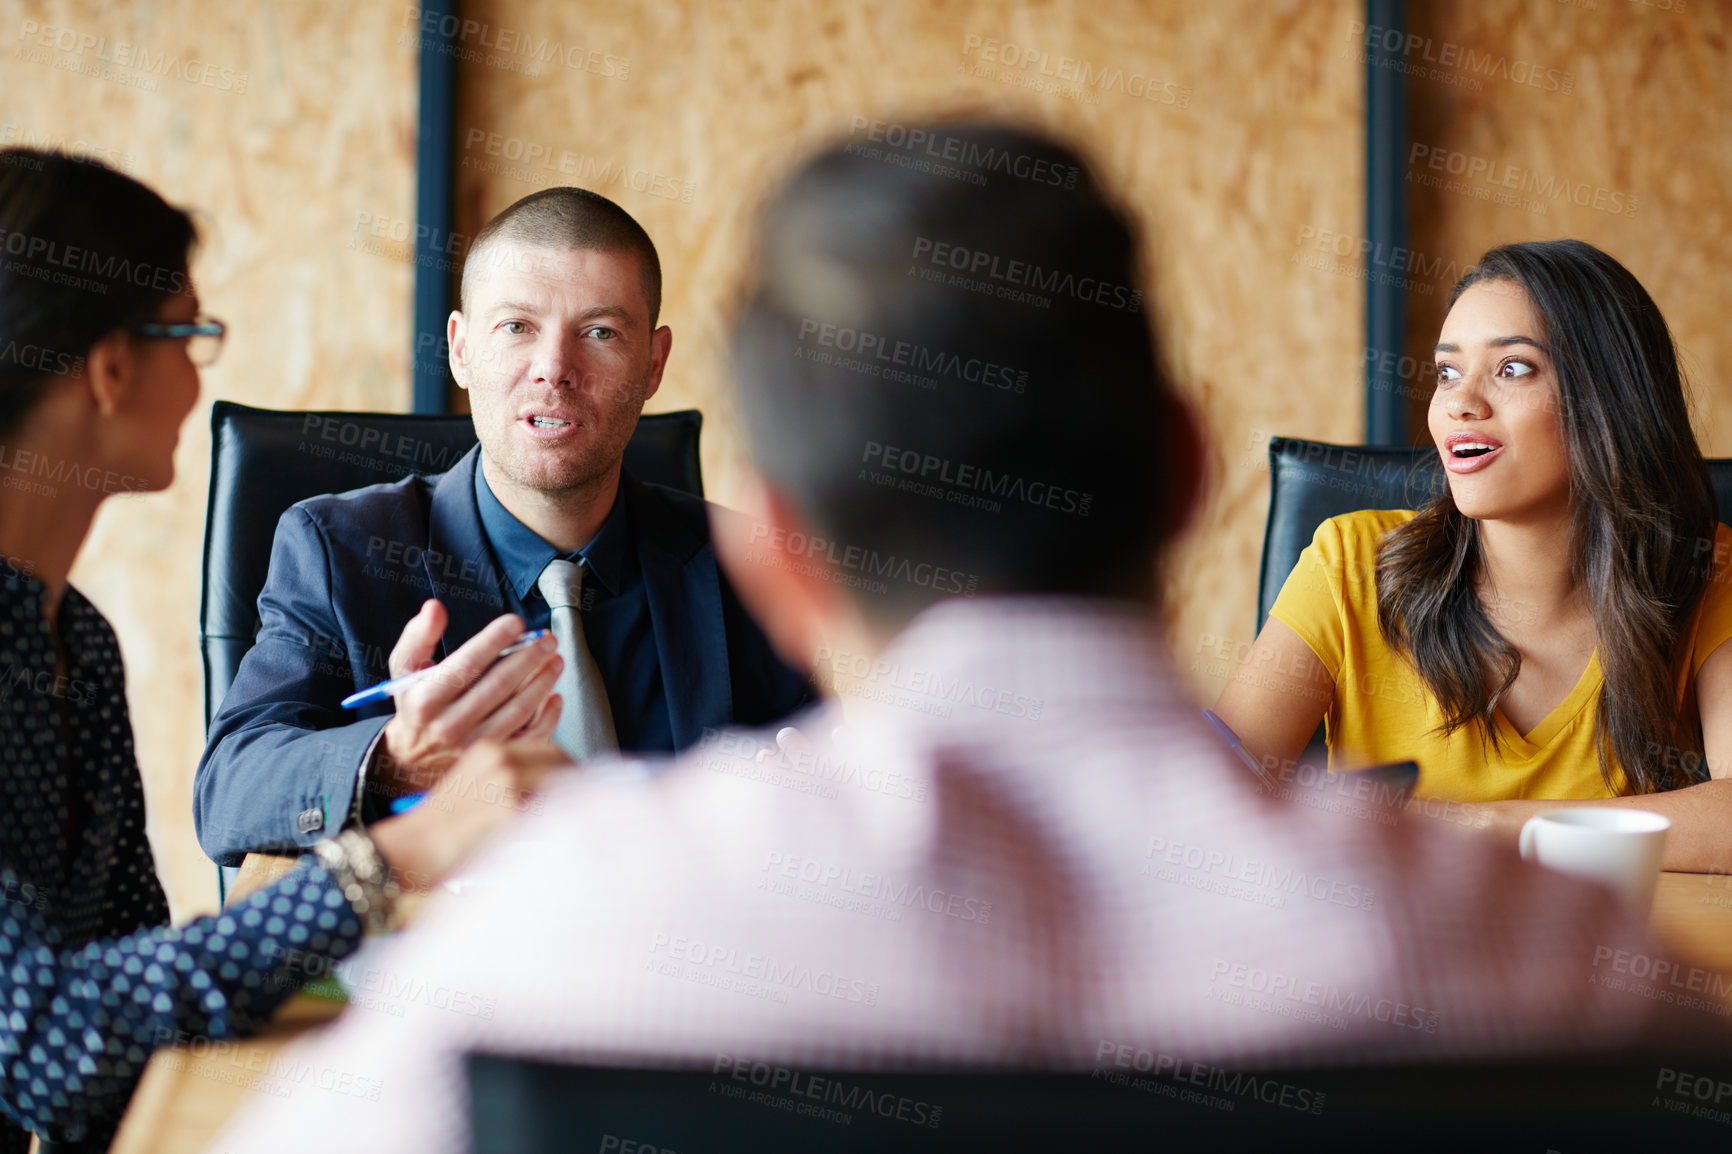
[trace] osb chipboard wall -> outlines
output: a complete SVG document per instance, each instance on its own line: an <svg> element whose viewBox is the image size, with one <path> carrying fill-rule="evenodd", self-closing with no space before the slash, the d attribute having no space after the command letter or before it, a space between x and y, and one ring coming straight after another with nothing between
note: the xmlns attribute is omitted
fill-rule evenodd
<svg viewBox="0 0 1732 1154"><path fill-rule="evenodd" d="M203 743L202 675L197 632L209 454L208 401L222 397L262 406L401 410L408 406L412 272L401 249L366 241L373 219L400 222L413 216L416 54L399 6L169 0L133 5L63 0L15 0L0 6L0 144L57 147L98 155L200 214L206 239L193 270L204 309L231 325L221 361L203 374L204 398L182 431L174 486L165 493L107 501L71 578L110 618L120 639L157 863L177 916L216 906L215 870L193 837L192 781Z"/></svg>
<svg viewBox="0 0 1732 1154"><path fill-rule="evenodd" d="M1250 639L1267 483L1264 455L1270 432L1351 441L1361 432L1361 287L1356 259L1337 260L1322 245L1362 230L1361 68L1352 57L1361 6L1353 0L1179 4L1124 0L839 4L773 1L726 7L690 0L640 5L473 0L460 72L457 229L470 236L487 218L536 188L571 183L605 193L639 218L658 245L664 269L664 320L675 332L668 373L652 408L700 407L706 415L703 464L710 497L726 505L738 490L746 450L726 387L725 325L744 267L748 227L761 196L804 148L852 134L860 142L927 112L957 108L1005 114L1066 134L1085 145L1145 225L1161 338L1184 391L1198 409L1212 444L1210 496L1171 572L1176 609L1172 643L1200 696L1211 701L1228 672L1216 651Z"/></svg>
<svg viewBox="0 0 1732 1154"><path fill-rule="evenodd" d="M702 407L709 491L724 503L738 493L745 452L724 383L724 330L755 202L803 147L948 107L1006 113L1080 139L1143 222L1161 341L1211 440L1209 496L1172 568L1174 650L1200 698L1211 699L1251 631L1271 432L1352 442L1361 434L1362 275L1386 270L1362 259L1362 7L1356 0L1274 3L993 2L528 4L471 1L461 42L457 242L518 196L552 183L579 183L614 196L645 223L663 251L674 353L657 408ZM17 0L0 9L0 142L61 144L105 155L208 217L210 239L196 269L208 309L234 326L223 361L206 375L206 394L277 407L405 408L408 404L417 8L169 0L136 6ZM1585 235L1627 260L1668 311L1697 377L1709 451L1732 452L1732 417L1714 405L1722 375L1713 275L1725 247L1725 23L1717 8L1598 3L1414 8L1414 32L1455 45L1441 75L1412 79L1416 144L1507 166L1590 190L1586 205L1547 198L1545 214L1481 198L1481 170L1465 190L1414 186L1413 332L1428 348L1448 279L1491 242L1533 235ZM201 676L195 638L209 444L202 409L185 427L175 489L106 508L73 578L113 618L121 639L160 867L179 915L214 899L211 870L191 835L191 779L202 741ZM1504 58L1483 75L1463 67L1463 47ZM1429 151L1409 164L1416 177L1432 174Z"/></svg>
<svg viewBox="0 0 1732 1154"><path fill-rule="evenodd" d="M1406 173L1411 179L1412 247L1426 265L1465 269L1489 247L1516 240L1579 237L1609 251L1642 281L1671 325L1693 383L1698 432L1709 455L1732 454L1732 337L1725 325L1726 270L1732 266L1732 219L1726 190L1732 187L1732 140L1724 127L1732 99L1732 53L1727 6L1702 0L1584 0L1536 5L1500 0L1470 5L1411 5L1417 42L1406 57L1426 70L1410 82L1413 136ZM1448 281L1419 273L1414 279L1431 292L1410 294L1409 349L1427 361L1443 318ZM1446 53L1457 63L1437 69Z"/></svg>

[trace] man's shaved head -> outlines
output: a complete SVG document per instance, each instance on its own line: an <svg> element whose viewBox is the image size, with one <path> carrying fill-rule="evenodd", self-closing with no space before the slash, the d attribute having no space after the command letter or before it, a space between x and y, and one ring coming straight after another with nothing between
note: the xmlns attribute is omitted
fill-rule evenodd
<svg viewBox="0 0 1732 1154"><path fill-rule="evenodd" d="M460 290L460 308L468 310L474 280L487 266L487 253L495 241L506 240L557 250L578 249L631 252L636 256L651 329L657 326L661 299L661 272L656 248L640 224L614 202L594 192L570 187L554 187L535 192L519 200L492 219L479 231L465 259Z"/></svg>

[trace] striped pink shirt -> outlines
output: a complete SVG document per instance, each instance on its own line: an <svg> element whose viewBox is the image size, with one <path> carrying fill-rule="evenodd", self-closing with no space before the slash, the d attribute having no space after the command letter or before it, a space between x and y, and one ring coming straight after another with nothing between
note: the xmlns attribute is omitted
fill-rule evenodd
<svg viewBox="0 0 1732 1154"><path fill-rule="evenodd" d="M1151 619L1128 606L1059 598L950 600L921 615L876 662L831 655L855 673L841 735L842 708L832 703L798 722L815 741L811 756L765 765L754 758L770 734L725 733L655 775L574 773L475 863L466 892L432 903L416 926L355 964L356 1003L331 1030L282 1059L282 1071L326 1070L343 1090L263 1097L215 1148L303 1154L309 1132L334 1151L460 1151L467 1133L460 1056L467 1049L603 1064L761 1060L818 1068L1014 1063L1085 1070L1143 1064L1142 1054L1230 1064L1392 1061L1559 1052L1628 1043L1659 1027L1658 1004L1605 983L1617 956L1656 958L1658 951L1603 891L1528 867L1475 833L1393 816L1334 787L1271 800L1217 742L1177 683ZM1696 1013L1685 1028L1717 1029L1721 1018Z"/></svg>

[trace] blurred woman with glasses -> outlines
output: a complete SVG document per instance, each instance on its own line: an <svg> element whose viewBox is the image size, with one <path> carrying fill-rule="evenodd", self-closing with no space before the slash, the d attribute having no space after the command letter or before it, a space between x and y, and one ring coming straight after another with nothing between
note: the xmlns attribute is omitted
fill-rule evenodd
<svg viewBox="0 0 1732 1154"><path fill-rule="evenodd" d="M67 580L99 507L114 493L158 491L172 483L179 431L199 400L199 368L215 361L225 335L223 323L204 316L188 270L196 235L192 219L142 184L99 163L31 149L0 149L0 791L0 1034L0 1153L26 1149L29 1128L58 1144L105 1148L152 1048L192 1037L230 1037L258 1028L296 987L357 947L364 929L384 926L399 880L424 883L441 875L511 808L468 800L533 787L530 779L442 783L446 801L319 844L313 861L225 913L172 930L146 834L143 791L134 755L121 655L108 622ZM155 708L196 709L195 702L157 701L148 687L142 697Z"/></svg>

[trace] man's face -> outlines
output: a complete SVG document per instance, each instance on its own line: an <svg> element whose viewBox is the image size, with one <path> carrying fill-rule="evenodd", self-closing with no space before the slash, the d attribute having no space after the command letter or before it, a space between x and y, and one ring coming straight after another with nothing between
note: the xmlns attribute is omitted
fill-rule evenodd
<svg viewBox="0 0 1732 1154"><path fill-rule="evenodd" d="M501 237L474 256L464 310L450 315L448 331L451 367L458 384L469 392L477 436L491 465L512 485L556 495L590 485L617 467L646 400L659 387L672 337L666 325L652 332L636 255L626 251L548 248Z"/></svg>

